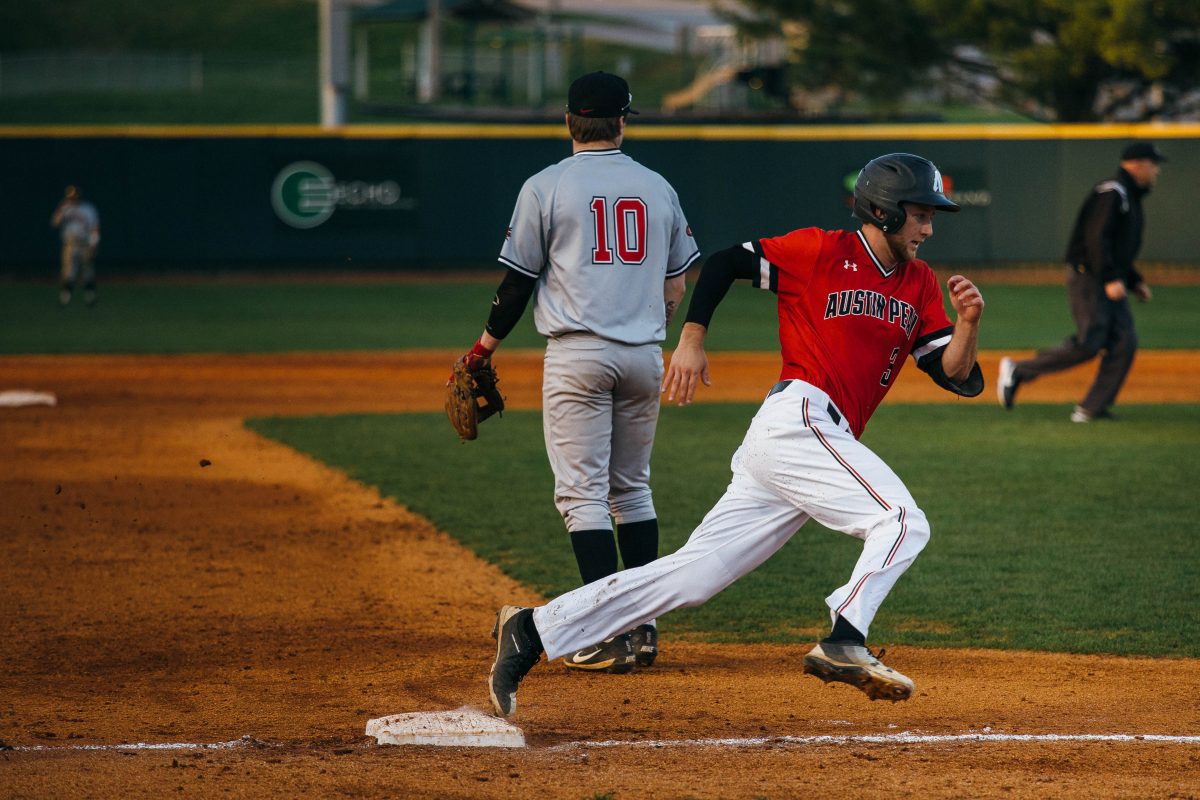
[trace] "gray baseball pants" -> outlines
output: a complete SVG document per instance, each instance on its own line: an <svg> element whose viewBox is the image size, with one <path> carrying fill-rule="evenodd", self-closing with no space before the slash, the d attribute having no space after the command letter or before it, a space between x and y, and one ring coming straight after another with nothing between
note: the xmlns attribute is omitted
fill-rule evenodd
<svg viewBox="0 0 1200 800"><path fill-rule="evenodd" d="M543 423L546 451L555 479L555 503L570 532L611 528L614 517L618 525L656 518L649 484L651 455L657 423L663 366L660 345L624 345L586 333L574 333L547 339L543 383Z"/></svg>

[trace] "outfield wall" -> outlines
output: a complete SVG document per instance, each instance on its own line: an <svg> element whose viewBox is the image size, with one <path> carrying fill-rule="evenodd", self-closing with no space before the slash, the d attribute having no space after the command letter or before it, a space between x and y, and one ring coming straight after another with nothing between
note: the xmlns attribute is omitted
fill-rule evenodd
<svg viewBox="0 0 1200 800"><path fill-rule="evenodd" d="M0 273L41 274L57 260L57 238L47 221L66 183L78 183L101 210L103 233L101 263L107 270L215 270L311 267L329 269L494 267L517 192L526 177L571 152L561 126L424 125L347 128L331 133L312 127L146 127L0 128L0 168L5 189L0 195ZM935 236L921 251L933 263L1058 261L1079 203L1093 182L1114 172L1120 148L1132 138L1154 138L1169 158L1156 192L1146 200L1148 222L1143 261L1196 262L1198 235L1189 217L1200 180L1200 126L670 126L633 123L624 150L674 183L701 247L707 252L757 236L775 235L800 226L851 227L844 185L868 159L885 152L910 151L932 158L941 168L963 213L938 217Z"/></svg>

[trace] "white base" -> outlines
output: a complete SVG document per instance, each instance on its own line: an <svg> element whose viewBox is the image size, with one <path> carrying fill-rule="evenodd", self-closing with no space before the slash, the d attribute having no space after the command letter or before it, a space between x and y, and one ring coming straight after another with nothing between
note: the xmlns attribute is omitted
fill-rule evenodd
<svg viewBox="0 0 1200 800"><path fill-rule="evenodd" d="M525 747L525 740L521 730L499 718L465 706L453 711L406 713L369 720L364 735L375 737L379 744L456 746L465 747Z"/></svg>
<svg viewBox="0 0 1200 800"><path fill-rule="evenodd" d="M56 406L57 398L53 393L29 390L5 390L0 392L0 407L14 407L34 405L41 405Z"/></svg>

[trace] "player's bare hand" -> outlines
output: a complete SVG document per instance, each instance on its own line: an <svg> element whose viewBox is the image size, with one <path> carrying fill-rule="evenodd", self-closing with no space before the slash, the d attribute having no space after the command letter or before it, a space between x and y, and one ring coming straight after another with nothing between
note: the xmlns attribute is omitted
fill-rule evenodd
<svg viewBox="0 0 1200 800"><path fill-rule="evenodd" d="M663 381L662 390L666 395L667 402L683 406L690 404L694 398L698 383L702 382L705 386L712 385L708 367L707 357L703 350L699 350L698 355L690 350L682 352L677 348L672 357Z"/></svg>
<svg viewBox="0 0 1200 800"><path fill-rule="evenodd" d="M954 275L948 279L947 284L952 305L958 318L966 322L977 322L981 317L985 304L981 292L970 280L961 275Z"/></svg>
<svg viewBox="0 0 1200 800"><path fill-rule="evenodd" d="M711 385L707 355L703 346L704 328L694 323L687 323L682 331L679 343L672 355L661 386L661 391L665 393L667 402L673 402L680 406L688 405L693 401L698 384Z"/></svg>
<svg viewBox="0 0 1200 800"><path fill-rule="evenodd" d="M1128 293L1125 285L1123 281L1117 280L1108 282L1104 286L1105 293L1108 298L1115 302L1126 298Z"/></svg>
<svg viewBox="0 0 1200 800"><path fill-rule="evenodd" d="M1134 289L1135 296L1142 302L1147 302L1151 300L1153 295L1149 286L1143 282L1139 282Z"/></svg>

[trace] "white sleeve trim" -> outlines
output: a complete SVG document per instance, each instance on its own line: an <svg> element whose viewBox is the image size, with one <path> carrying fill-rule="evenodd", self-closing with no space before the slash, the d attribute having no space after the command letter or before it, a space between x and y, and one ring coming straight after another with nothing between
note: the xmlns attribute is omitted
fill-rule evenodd
<svg viewBox="0 0 1200 800"><path fill-rule="evenodd" d="M538 278L539 274L531 271L524 267L502 256L498 256L498 261L515 270L523 274L533 278Z"/></svg>
<svg viewBox="0 0 1200 800"><path fill-rule="evenodd" d="M770 277L770 270L771 264L766 258L759 256L759 287L769 291L771 286ZM752 242L744 242L741 246L754 254L755 248Z"/></svg>
<svg viewBox="0 0 1200 800"><path fill-rule="evenodd" d="M696 250L691 256L687 258L681 266L675 270L666 273L666 277L671 278L685 273L692 264L698 259L701 254L700 250Z"/></svg>
<svg viewBox="0 0 1200 800"><path fill-rule="evenodd" d="M918 361L922 358L936 350L945 347L951 341L952 335L947 333L947 335L931 340L924 345L913 350L911 354L914 359Z"/></svg>

